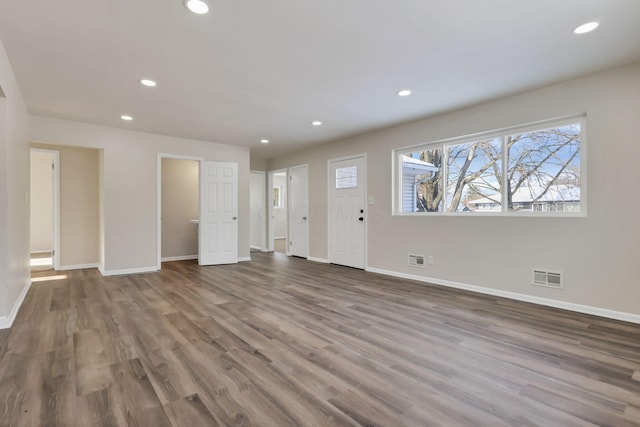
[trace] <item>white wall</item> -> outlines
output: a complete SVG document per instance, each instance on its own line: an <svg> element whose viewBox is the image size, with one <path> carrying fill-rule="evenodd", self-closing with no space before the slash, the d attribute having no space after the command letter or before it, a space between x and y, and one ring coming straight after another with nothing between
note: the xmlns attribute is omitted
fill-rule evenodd
<svg viewBox="0 0 640 427"><path fill-rule="evenodd" d="M7 159L8 131L7 117L8 103L3 89L4 81L0 81L0 323L0 327L8 327L7 324L11 322L8 318L9 305L7 291L8 240L8 232L9 226L8 222L7 187L7 180L8 180L6 163ZM4 55L4 51L0 49L0 66L3 66Z"/></svg>
<svg viewBox="0 0 640 427"><path fill-rule="evenodd" d="M266 171L268 170L267 165L268 167L268 160L261 157L256 156L253 154L251 154L250 163L250 169L253 171Z"/></svg>
<svg viewBox="0 0 640 427"><path fill-rule="evenodd" d="M53 210L54 201L53 194L53 173L52 169L53 159L53 155L49 153L36 151L31 151L30 156L30 250L32 253L37 252L50 252L54 249L53 244L53 229L54 225Z"/></svg>
<svg viewBox="0 0 640 427"><path fill-rule="evenodd" d="M310 256L327 259L327 163L329 159L366 152L368 161L368 196L375 196L376 204L368 207L368 265L372 268L477 286L500 291L640 315L640 289L636 265L640 250L640 187L638 183L638 160L640 156L640 63L627 66L457 111L393 127L327 144L268 162L271 170L309 163L310 215ZM392 216L391 194L392 190L391 151L395 148L581 113L587 113L588 181L588 214L587 218L408 217ZM564 271L564 291L535 287L530 284L532 267ZM434 256L434 265L422 270L406 266L409 252Z"/></svg>
<svg viewBox="0 0 640 427"><path fill-rule="evenodd" d="M158 135L115 128L92 125L40 116L31 116L31 140L39 142L102 149L102 166L100 180L102 195L101 202L103 209L101 222L103 230L102 245L103 270L107 273L123 273L133 271L151 271L157 268L158 245L157 238L157 170L158 154L162 153L180 156L201 157L208 160L234 162L238 163L239 188L239 258L249 258L249 148Z"/></svg>
<svg viewBox="0 0 640 427"><path fill-rule="evenodd" d="M162 209L162 217L161 232L162 236L161 255L162 259L181 257L198 256L198 226L188 221L199 218L199 161L163 158L161 162L162 195L161 199Z"/></svg>
<svg viewBox="0 0 640 427"><path fill-rule="evenodd" d="M29 267L29 148L27 134L29 115L5 51L0 40L0 192L0 328L9 326L27 289L30 274Z"/></svg>
<svg viewBox="0 0 640 427"><path fill-rule="evenodd" d="M274 238L280 238L287 237L287 183L286 176L280 176L274 175L273 180L273 187L280 187L282 202L282 208L273 208L274 234ZM270 203L272 203L273 198L271 190L270 195Z"/></svg>

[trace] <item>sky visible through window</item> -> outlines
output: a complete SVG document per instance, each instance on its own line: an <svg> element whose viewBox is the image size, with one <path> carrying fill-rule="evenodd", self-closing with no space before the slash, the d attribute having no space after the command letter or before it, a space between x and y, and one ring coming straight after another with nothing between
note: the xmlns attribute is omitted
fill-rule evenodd
<svg viewBox="0 0 640 427"><path fill-rule="evenodd" d="M467 212L536 211L576 212L580 210L581 192L581 123L574 123L546 129L509 134L499 137L462 143L452 143L431 145L405 154L410 160L403 161L402 212ZM503 151L506 150L506 171L504 167ZM413 173L413 186L409 185L411 175ZM404 194L409 191L414 195ZM446 166L446 176L443 175Z"/></svg>

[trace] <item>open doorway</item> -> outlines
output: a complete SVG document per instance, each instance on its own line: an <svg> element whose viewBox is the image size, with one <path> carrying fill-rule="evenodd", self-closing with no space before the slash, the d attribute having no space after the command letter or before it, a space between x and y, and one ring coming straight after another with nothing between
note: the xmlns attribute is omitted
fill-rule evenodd
<svg viewBox="0 0 640 427"><path fill-rule="evenodd" d="M287 174L286 170L269 171L268 188L270 189L268 205L269 209L269 240L269 249L279 253L287 253L288 224L287 205Z"/></svg>
<svg viewBox="0 0 640 427"><path fill-rule="evenodd" d="M200 159L180 157L161 156L159 160L159 234L159 251L158 270L162 262L192 260L198 260L198 248L199 206L200 198L199 187Z"/></svg>
<svg viewBox="0 0 640 427"><path fill-rule="evenodd" d="M30 237L31 271L45 271L60 268L59 259L59 202L59 151L52 150L32 148L30 152Z"/></svg>

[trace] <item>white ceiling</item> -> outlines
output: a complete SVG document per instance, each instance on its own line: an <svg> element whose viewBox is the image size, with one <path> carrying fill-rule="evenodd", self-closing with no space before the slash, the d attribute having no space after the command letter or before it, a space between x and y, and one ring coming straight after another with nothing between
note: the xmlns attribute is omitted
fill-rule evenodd
<svg viewBox="0 0 640 427"><path fill-rule="evenodd" d="M269 158L313 144L457 108L640 59L640 0L234 0L210 0L211 14L200 16L186 11L181 0L26 0L0 2L0 34L31 112L104 125L252 147L252 153ZM571 32L577 25L596 19L602 24L594 33L578 36ZM159 81L155 89L142 87L137 80L147 77ZM411 88L413 95L402 99L394 94L401 88ZM118 118L122 114L134 115L135 121L125 123ZM310 125L311 120L321 120L326 124L318 128ZM259 143L263 137L272 141L267 146Z"/></svg>

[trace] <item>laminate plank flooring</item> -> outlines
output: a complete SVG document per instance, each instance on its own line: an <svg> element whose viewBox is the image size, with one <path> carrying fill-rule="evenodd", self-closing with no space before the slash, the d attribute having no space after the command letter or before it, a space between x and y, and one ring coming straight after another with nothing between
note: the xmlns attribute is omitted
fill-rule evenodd
<svg viewBox="0 0 640 427"><path fill-rule="evenodd" d="M201 268L192 261L165 263L160 273L103 278L96 270L33 273L40 281L33 284L11 330L0 331L0 426L448 426L640 426L640 326L596 317L378 275L343 267L319 264L278 254L253 253L251 263Z"/></svg>

